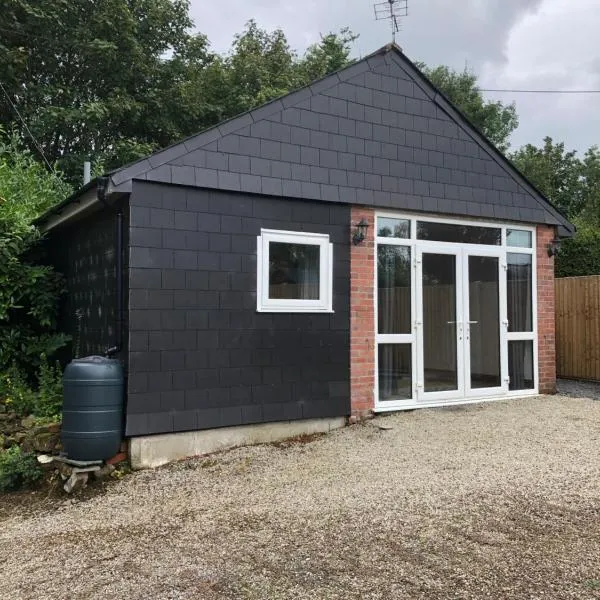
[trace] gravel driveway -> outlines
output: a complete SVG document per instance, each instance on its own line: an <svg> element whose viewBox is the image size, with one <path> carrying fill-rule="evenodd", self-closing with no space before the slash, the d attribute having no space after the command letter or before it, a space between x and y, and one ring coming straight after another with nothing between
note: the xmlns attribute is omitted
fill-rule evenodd
<svg viewBox="0 0 600 600"><path fill-rule="evenodd" d="M600 598L600 402L556 396L397 414L340 430L311 442L244 448L151 471L134 473L91 499L39 505L29 514L3 501L0 505L0 598L53 598L292 599L497 599Z"/></svg>

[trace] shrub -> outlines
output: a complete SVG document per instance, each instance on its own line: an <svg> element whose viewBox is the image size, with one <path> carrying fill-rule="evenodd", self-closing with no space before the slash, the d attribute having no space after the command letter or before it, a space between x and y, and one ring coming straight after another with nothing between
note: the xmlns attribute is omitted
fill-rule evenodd
<svg viewBox="0 0 600 600"><path fill-rule="evenodd" d="M54 422L60 420L63 398L62 371L58 361L53 365L49 364L47 357L43 354L40 358L40 367L37 375L38 389L34 390L30 387L25 376L14 364L5 372L0 375L0 401L11 411L20 416L27 416L32 414L36 417L46 422Z"/></svg>
<svg viewBox="0 0 600 600"><path fill-rule="evenodd" d="M6 371L0 374L0 400L4 403L8 410L15 412L18 416L27 416L33 412L36 404L36 394L29 386L26 378L14 363Z"/></svg>
<svg viewBox="0 0 600 600"><path fill-rule="evenodd" d="M25 486L29 486L41 479L43 472L33 453L25 453L17 446L13 446L7 450L0 452L0 491L5 492L17 490Z"/></svg>
<svg viewBox="0 0 600 600"><path fill-rule="evenodd" d="M33 413L35 416L43 419L60 420L60 414L62 410L63 398L63 393L62 370L58 361L55 362L54 366L50 365L45 355L43 354L38 375L38 386Z"/></svg>
<svg viewBox="0 0 600 600"><path fill-rule="evenodd" d="M580 220L576 220L577 232L573 238L563 240L559 254L557 258L555 272L557 277L600 275L600 229Z"/></svg>
<svg viewBox="0 0 600 600"><path fill-rule="evenodd" d="M69 195L70 187L59 175L46 171L23 146L18 137L0 129L0 372L13 363L30 379L37 370L41 354L51 355L65 344L68 337L57 332L58 299L64 290L63 278L50 267L41 263L41 233L29 223L44 211Z"/></svg>

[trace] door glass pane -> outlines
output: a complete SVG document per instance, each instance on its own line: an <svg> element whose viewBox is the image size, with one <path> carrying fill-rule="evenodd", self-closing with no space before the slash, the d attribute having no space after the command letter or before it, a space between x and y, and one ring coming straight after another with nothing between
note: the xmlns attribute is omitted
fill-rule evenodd
<svg viewBox="0 0 600 600"><path fill-rule="evenodd" d="M456 390L458 385L457 374L457 344L456 267L456 255L422 253L423 321L424 387L425 392Z"/></svg>
<svg viewBox="0 0 600 600"><path fill-rule="evenodd" d="M471 388L478 388L499 387L501 383L500 338L499 275L499 259L495 257L468 256L469 283L469 312L468 321L465 325L470 341L470 352Z"/></svg>
<svg viewBox="0 0 600 600"><path fill-rule="evenodd" d="M292 299L319 300L320 269L320 246L311 244L298 244L275 242L269 242L269 299Z"/></svg>
<svg viewBox="0 0 600 600"><path fill-rule="evenodd" d="M533 353L533 340L519 340L508 342L508 352L509 374L510 379L509 386L509 390L522 390L534 388Z"/></svg>
<svg viewBox="0 0 600 600"><path fill-rule="evenodd" d="M382 237L410 238L410 221L405 219L400 219L385 217L378 217L377 222L377 236Z"/></svg>
<svg viewBox="0 0 600 600"><path fill-rule="evenodd" d="M411 251L409 247L402 246L378 245L377 252L378 270L377 274L378 294L378 332L384 334L411 333Z"/></svg>
<svg viewBox="0 0 600 600"><path fill-rule="evenodd" d="M532 233L529 231L511 229L507 229L507 246L517 247L532 248Z"/></svg>
<svg viewBox="0 0 600 600"><path fill-rule="evenodd" d="M379 344L378 349L378 370L379 392L379 400L384 401L388 401L408 399L412 398L412 377L411 344Z"/></svg>
<svg viewBox="0 0 600 600"><path fill-rule="evenodd" d="M508 329L509 332L528 332L533 331L532 306L532 258L531 254L507 253L507 316L509 324Z"/></svg>
<svg viewBox="0 0 600 600"><path fill-rule="evenodd" d="M501 245L501 229L497 228L432 222L419 221L417 224L417 239L424 240L447 242L496 245Z"/></svg>

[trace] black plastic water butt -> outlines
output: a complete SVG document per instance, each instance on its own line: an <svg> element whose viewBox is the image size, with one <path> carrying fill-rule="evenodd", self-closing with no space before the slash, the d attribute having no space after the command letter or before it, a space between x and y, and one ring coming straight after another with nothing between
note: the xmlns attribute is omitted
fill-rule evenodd
<svg viewBox="0 0 600 600"><path fill-rule="evenodd" d="M123 402L124 380L122 366L118 360L97 356L91 356L71 361L67 366L63 375L64 392L63 419L61 434L63 448L69 459L83 461L91 461L108 459L118 453L123 436Z"/></svg>

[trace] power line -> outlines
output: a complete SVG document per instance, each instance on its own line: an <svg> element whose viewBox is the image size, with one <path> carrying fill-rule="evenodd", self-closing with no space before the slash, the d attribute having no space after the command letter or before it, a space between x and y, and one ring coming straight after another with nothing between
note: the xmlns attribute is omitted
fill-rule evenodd
<svg viewBox="0 0 600 600"><path fill-rule="evenodd" d="M479 91L486 92L518 93L528 93L532 94L536 93L541 94L595 94L600 93L600 89L595 89L586 90L582 89L576 90L563 90L541 89L537 90L533 89L495 89L479 88Z"/></svg>
<svg viewBox="0 0 600 600"><path fill-rule="evenodd" d="M20 120L26 130L50 171L54 172L53 168L47 160L41 147L27 125L20 112L10 97L0 80L0 88L3 92L8 101L16 113Z"/></svg>

